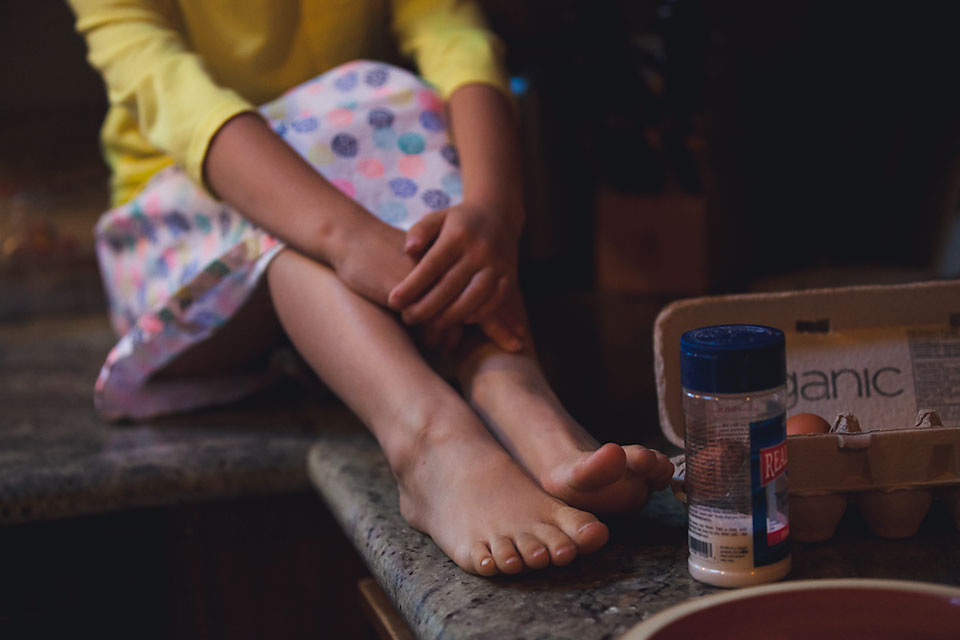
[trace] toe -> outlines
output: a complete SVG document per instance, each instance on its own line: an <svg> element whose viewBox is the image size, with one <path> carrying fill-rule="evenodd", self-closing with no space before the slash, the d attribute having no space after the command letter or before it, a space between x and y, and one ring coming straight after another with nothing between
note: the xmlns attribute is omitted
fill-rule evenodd
<svg viewBox="0 0 960 640"><path fill-rule="evenodd" d="M658 461L657 473L654 479L654 487L657 491L668 487L675 471L673 463L662 453L657 450L657 463Z"/></svg>
<svg viewBox="0 0 960 640"><path fill-rule="evenodd" d="M590 553L597 550L605 544L609 537L609 529L592 514L567 506L562 506L557 513L557 522L561 529L572 539L580 553Z"/></svg>
<svg viewBox="0 0 960 640"><path fill-rule="evenodd" d="M580 458L573 467L570 478L570 483L573 488L583 491L595 490L613 483L622 477L626 468L626 455L623 448L613 443L607 443L595 451Z"/></svg>
<svg viewBox="0 0 960 640"><path fill-rule="evenodd" d="M545 567L550 564L551 556L544 543L529 533L522 533L515 537L515 544L522 557L524 563L528 568L535 569L540 569Z"/></svg>
<svg viewBox="0 0 960 640"><path fill-rule="evenodd" d="M637 475L648 479L654 490L662 490L668 486L674 471L673 465L663 453L637 445L632 445L624 448L627 454L627 465L630 471Z"/></svg>
<svg viewBox="0 0 960 640"><path fill-rule="evenodd" d="M506 537L500 536L492 540L491 549L498 569L505 574L512 574L519 573L523 568L523 562L512 540Z"/></svg>
<svg viewBox="0 0 960 640"><path fill-rule="evenodd" d="M659 462L656 451L639 445L631 445L624 448L627 455L627 465L630 470L636 474L652 479L658 475L659 471Z"/></svg>
<svg viewBox="0 0 960 640"><path fill-rule="evenodd" d="M535 536L547 546L550 561L557 566L562 566L568 564L573 561L577 554L577 547L573 540L559 528L550 524L544 524L539 526L535 532Z"/></svg>
<svg viewBox="0 0 960 640"><path fill-rule="evenodd" d="M670 486L670 480L673 476L673 464L668 457L653 449L646 449L653 457L652 467L648 472L648 477L652 486L655 491L659 491Z"/></svg>
<svg viewBox="0 0 960 640"><path fill-rule="evenodd" d="M493 556L488 546L481 542L476 542L471 548L470 556L475 572L480 575L488 577L498 573L497 566Z"/></svg>
<svg viewBox="0 0 960 640"><path fill-rule="evenodd" d="M599 549L606 544L609 538L609 530L606 525L598 520L586 524L579 529L575 538L578 548L581 553L591 553Z"/></svg>

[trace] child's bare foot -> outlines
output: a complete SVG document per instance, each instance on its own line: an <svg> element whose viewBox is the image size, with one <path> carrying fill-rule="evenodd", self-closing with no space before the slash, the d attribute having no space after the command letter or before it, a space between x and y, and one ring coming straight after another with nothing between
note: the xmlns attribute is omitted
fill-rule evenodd
<svg viewBox="0 0 960 640"><path fill-rule="evenodd" d="M649 493L667 487L673 472L673 466L662 453L637 445L622 446L610 443L599 446L584 439L578 442L574 437L573 449L566 453L562 450L566 445L557 447L552 455L543 456L537 465L542 471L533 473L548 492L571 505L601 513L620 512L643 506L649 498ZM562 427L573 432L582 428L571 422ZM565 436L557 434L559 440ZM518 458L524 455L518 451ZM558 416L556 424L561 424Z"/></svg>
<svg viewBox="0 0 960 640"><path fill-rule="evenodd" d="M577 554L595 551L607 541L609 530L592 515L568 506L544 491L493 438L477 416L457 393L427 365L406 333L390 314L349 289L329 268L288 249L275 258L268 269L268 283L276 312L288 336L310 365L374 433L399 483L401 512L412 525L428 533L446 554L466 571L481 574L509 573L572 561Z"/></svg>
<svg viewBox="0 0 960 640"><path fill-rule="evenodd" d="M387 453L399 484L401 513L412 526L429 534L441 549L462 568L471 573L488 576L569 563L579 554L594 552L606 543L609 533L607 527L590 514L571 507L544 492L493 439L476 417L464 405L462 411L456 410L446 416L446 421L436 420L415 445L415 451Z"/></svg>
<svg viewBox="0 0 960 640"><path fill-rule="evenodd" d="M529 356L498 355L488 355L467 379L465 385L470 402L507 449L537 480L546 491L570 505L597 513L620 512L641 507L648 501L650 492L667 487L674 467L662 453L637 445L622 446L610 443L600 446L564 409Z"/></svg>

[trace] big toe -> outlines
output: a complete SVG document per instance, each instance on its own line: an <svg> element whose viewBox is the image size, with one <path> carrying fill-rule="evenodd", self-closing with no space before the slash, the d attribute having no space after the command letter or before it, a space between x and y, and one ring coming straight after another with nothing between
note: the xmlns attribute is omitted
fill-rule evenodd
<svg viewBox="0 0 960 640"><path fill-rule="evenodd" d="M571 470L569 483L572 488L581 491L593 491L614 483L622 477L627 467L627 455L623 448L613 443L608 443L593 452L585 453L576 461Z"/></svg>
<svg viewBox="0 0 960 640"><path fill-rule="evenodd" d="M571 538L580 553L591 553L601 548L609 540L609 529L592 514L567 506L562 506L557 513L557 524L564 533Z"/></svg>

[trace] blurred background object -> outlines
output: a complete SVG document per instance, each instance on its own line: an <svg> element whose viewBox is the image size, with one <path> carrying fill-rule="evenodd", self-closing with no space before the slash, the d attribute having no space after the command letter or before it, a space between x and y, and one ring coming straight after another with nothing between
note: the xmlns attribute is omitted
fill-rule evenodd
<svg viewBox="0 0 960 640"><path fill-rule="evenodd" d="M580 0L484 0L492 25L506 42L526 139L529 210L522 276L530 295L576 292L677 296L783 286L915 279L960 276L960 104L953 80L960 42L952 32L959 10L953 3L858 5L748 0L623 0L599 3ZM105 104L101 81L86 63L83 41L73 32L73 17L63 0L0 4L4 64L0 70L0 279L9 294L11 279L65 270L72 276L94 267L90 229L106 203L106 170L99 156L97 135ZM45 304L39 297L20 293L18 305ZM79 304L97 304L96 294L74 299ZM12 298L5 295L5 317L14 314Z"/></svg>
<svg viewBox="0 0 960 640"><path fill-rule="evenodd" d="M28 3L0 2L0 41L5 62L0 68L0 262L0 322L42 313L105 310L93 245L93 226L107 203L107 170L99 155L98 132L106 107L103 85L95 72L86 64L84 43L73 31L73 17L64 1L43 0Z"/></svg>
<svg viewBox="0 0 960 640"><path fill-rule="evenodd" d="M861 5L825 2L668 0L600 3L564 0L557 2L487 2L499 31L507 38L512 69L527 76L537 139L531 146L548 180L532 185L548 192L534 195L528 234L531 281L539 287L561 286L670 295L747 290L756 282L798 286L896 281L959 275L957 205L960 193L960 98L952 85L960 42L952 32L960 9L955 3ZM677 278L677 254L683 255L685 275ZM689 232L680 238L674 226Z"/></svg>

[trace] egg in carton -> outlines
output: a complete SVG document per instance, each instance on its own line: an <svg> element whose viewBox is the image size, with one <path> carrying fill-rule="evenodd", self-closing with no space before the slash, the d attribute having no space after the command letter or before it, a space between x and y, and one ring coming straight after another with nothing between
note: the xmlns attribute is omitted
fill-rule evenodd
<svg viewBox="0 0 960 640"><path fill-rule="evenodd" d="M960 527L960 426L945 427L937 411L921 410L912 428L870 430L863 428L854 414L840 414L827 434L800 434L788 436L788 469L790 489L791 537L800 542L824 541L830 538L849 504L856 504L872 533L884 538L905 538L916 534L934 499L942 499Z"/></svg>
<svg viewBox="0 0 960 640"><path fill-rule="evenodd" d="M683 332L703 325L737 323L762 324L781 328L786 336L788 380L787 420L804 413L836 417L828 431L787 436L791 539L807 542L829 540L847 507L856 505L873 534L888 538L904 538L915 534L934 500L942 500L960 528L960 281L939 281L903 285L856 287L710 297L678 301L663 309L654 327L655 369L662 429L669 440L682 447L683 423L679 341ZM677 457L673 492L684 501L682 456Z"/></svg>

